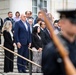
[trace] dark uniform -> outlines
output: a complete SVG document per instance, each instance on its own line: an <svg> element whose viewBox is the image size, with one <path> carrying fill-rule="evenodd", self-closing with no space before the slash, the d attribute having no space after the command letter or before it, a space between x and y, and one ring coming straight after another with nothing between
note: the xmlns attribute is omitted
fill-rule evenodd
<svg viewBox="0 0 76 75"><path fill-rule="evenodd" d="M42 56L42 70L44 75L66 75L65 69L64 65L65 65L63 62L63 60L60 55L59 52L58 52L56 47L54 43L53 42L52 40L45 48L43 51ZM76 67L76 40L75 40L72 42L71 42L62 35L62 33L59 33L58 36L61 42L64 46L69 52L69 57L75 67ZM70 19L71 23L74 23L76 26L76 11L75 10L73 11L60 11L61 15L60 14L60 18L64 16L66 16L66 18ZM70 15L68 15L69 12ZM62 14L63 12L63 16Z"/></svg>

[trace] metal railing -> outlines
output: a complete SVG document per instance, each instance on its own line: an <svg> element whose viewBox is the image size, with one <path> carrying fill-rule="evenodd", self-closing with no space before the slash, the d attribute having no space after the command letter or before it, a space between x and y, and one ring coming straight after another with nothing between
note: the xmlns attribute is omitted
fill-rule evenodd
<svg viewBox="0 0 76 75"><path fill-rule="evenodd" d="M34 51L30 48L28 48L29 50L29 59L26 58L18 54L19 53L14 52L11 50L1 45L0 46L0 47L4 49L5 50L10 51L8 52L12 53L17 56L29 62L29 74L32 75L32 64L33 64L41 68L41 65L40 65L36 63L31 60L31 51ZM7 58L13 62L10 58L5 55ZM17 63L18 64L22 66L26 66L18 63Z"/></svg>

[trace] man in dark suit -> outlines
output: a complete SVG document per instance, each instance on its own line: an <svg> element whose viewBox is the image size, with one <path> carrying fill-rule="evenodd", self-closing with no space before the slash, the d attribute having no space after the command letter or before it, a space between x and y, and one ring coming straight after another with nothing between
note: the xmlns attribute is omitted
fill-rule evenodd
<svg viewBox="0 0 76 75"><path fill-rule="evenodd" d="M24 57L28 58L28 52L29 54L28 47L32 46L31 45L31 36L29 23L27 23L25 14L21 14L21 20L15 23L14 33L14 37L17 45L18 50L18 54L22 55ZM22 72L25 73L26 71L26 67L25 68L26 65L27 64L26 61L19 57L18 56L17 61L18 65L17 63L18 69L18 71L22 73ZM20 64L25 65L25 66L22 66L18 64Z"/></svg>
<svg viewBox="0 0 76 75"><path fill-rule="evenodd" d="M4 22L9 21L11 21L12 25L12 30L14 30L15 22L13 18L12 19L13 15L11 11L8 12L8 18L7 16L4 20Z"/></svg>
<svg viewBox="0 0 76 75"><path fill-rule="evenodd" d="M30 32L32 33L33 26L33 22L34 18L33 17L29 17L27 20L27 21L30 25Z"/></svg>
<svg viewBox="0 0 76 75"><path fill-rule="evenodd" d="M3 21L1 17L0 20L0 45L1 43L1 36L3 24Z"/></svg>
<svg viewBox="0 0 76 75"><path fill-rule="evenodd" d="M50 36L51 34L47 28L44 29L44 30L46 37L45 37L48 44L51 40Z"/></svg>
<svg viewBox="0 0 76 75"><path fill-rule="evenodd" d="M40 34L42 41L44 48L47 43L48 45L48 41L46 40L47 38L47 36L44 29L46 28L45 23L43 20L40 24L40 29L41 27Z"/></svg>

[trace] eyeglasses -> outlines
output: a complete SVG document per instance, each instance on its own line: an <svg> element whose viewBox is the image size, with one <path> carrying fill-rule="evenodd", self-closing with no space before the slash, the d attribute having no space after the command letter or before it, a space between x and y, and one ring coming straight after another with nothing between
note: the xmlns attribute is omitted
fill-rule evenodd
<svg viewBox="0 0 76 75"><path fill-rule="evenodd" d="M44 25L46 24L41 24Z"/></svg>
<svg viewBox="0 0 76 75"><path fill-rule="evenodd" d="M22 16L25 17L27 16Z"/></svg>

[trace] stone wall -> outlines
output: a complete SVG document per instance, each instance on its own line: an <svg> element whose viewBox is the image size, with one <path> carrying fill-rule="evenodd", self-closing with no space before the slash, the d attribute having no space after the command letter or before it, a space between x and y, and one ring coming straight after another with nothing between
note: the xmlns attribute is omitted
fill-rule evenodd
<svg viewBox="0 0 76 75"><path fill-rule="evenodd" d="M0 17L3 19L6 17L9 10L9 0L0 0Z"/></svg>

